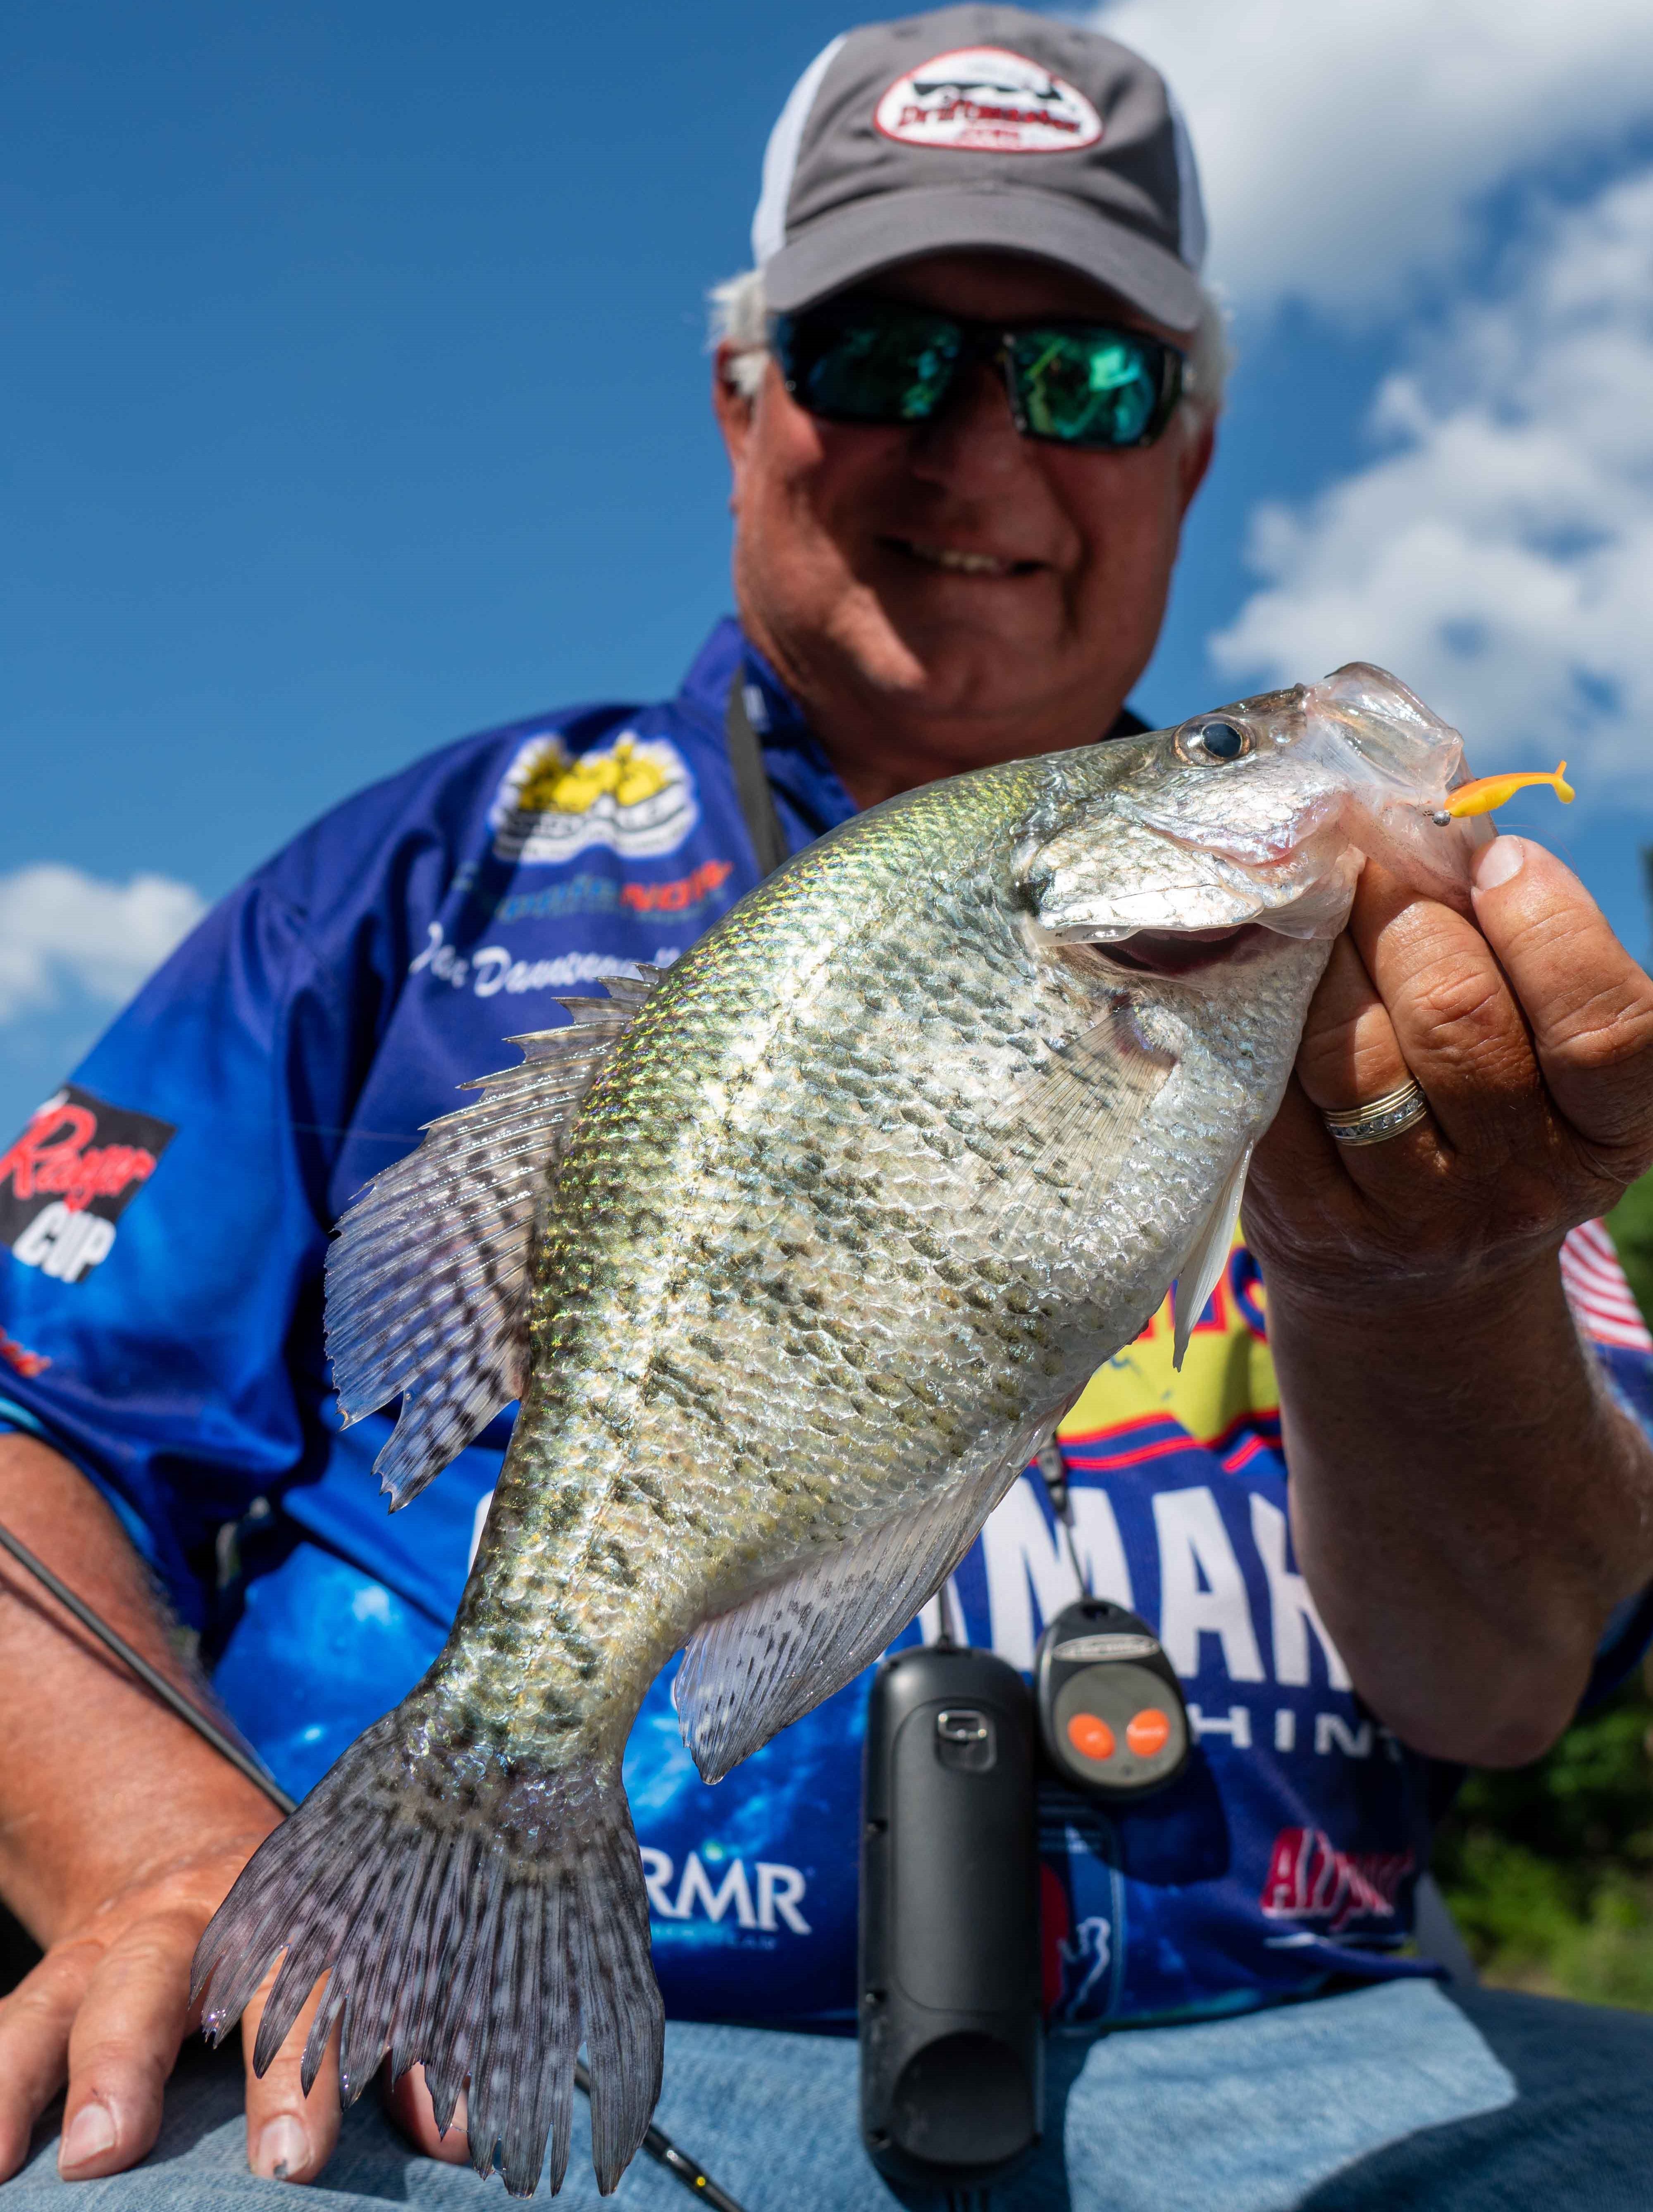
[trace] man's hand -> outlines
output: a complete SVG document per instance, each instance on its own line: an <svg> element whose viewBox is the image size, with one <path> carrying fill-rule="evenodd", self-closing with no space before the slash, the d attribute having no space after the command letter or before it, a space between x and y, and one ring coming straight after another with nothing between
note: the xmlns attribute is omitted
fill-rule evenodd
<svg viewBox="0 0 1653 2212"><path fill-rule="evenodd" d="M64 2179L88 2179L125 2170L148 2153L160 2130L164 2088L185 2033L198 2025L187 2006L191 1963L200 1934L261 1836L258 1830L168 1863L135 1871L131 1882L61 1933L39 1966L0 2004L0 2180L21 2165L34 2120L66 2081L68 2089L58 2163ZM299 2063L314 2000L261 2081L252 2073L251 2057L265 1991L259 1992L244 2017L248 2161L256 2174L296 2181L314 2179L333 2148L340 2122L336 2068L329 2062L307 2100L299 2082Z"/></svg>
<svg viewBox="0 0 1653 2212"><path fill-rule="evenodd" d="M1480 851L1474 900L1480 929L1446 907L1414 896L1370 865L1309 1015L1292 1090L1260 1152L1248 1200L1248 1228L1271 1285L1290 1280L1294 1296L1355 1304L1380 1318L1397 1303L1489 1283L1553 1252L1568 1228L1607 1210L1653 1160L1653 981L1629 957L1577 878L1551 855L1526 840L1504 836ZM1410 1073L1425 1091L1431 1114L1411 1132L1370 1147L1340 1147L1327 1133L1319 1113L1352 1109L1401 1085Z"/></svg>
<svg viewBox="0 0 1653 2212"><path fill-rule="evenodd" d="M0 1673L9 1687L0 1704L0 1893L46 1948L46 1957L0 2006L0 2182L21 2165L34 2122L65 2082L68 2091L58 2165L66 2179L97 2178L131 2167L155 2142L165 2085L191 2019L187 1988L198 1937L251 1853L279 1818L270 1802L112 1662L9 1559L0 1559ZM0 1435L0 1517L186 1692L199 1695L170 1649L138 1563L113 1516L83 1478L55 1453L26 1438ZM308 2011L261 2082L249 2070L263 1992L246 2013L248 2159L255 2172L307 2180L319 2172L338 2134L337 2070L330 2061L307 2100L297 2081Z"/></svg>
<svg viewBox="0 0 1653 2212"><path fill-rule="evenodd" d="M1279 1372L1297 1552L1324 1617L1367 1701L1408 1741L1440 1756L1495 1763L1535 1756L1569 1719L1612 1607L1653 1578L1653 1449L1607 1398L1561 1296L1558 1249L1569 1228L1607 1209L1653 1159L1653 981L1630 959L1571 872L1530 841L1499 837L1477 855L1474 924L1370 866L1310 1012L1292 1086L1251 1170L1245 1222L1268 1288L1271 1343ZM1338 1146L1319 1116L1381 1097L1411 1074L1429 1099L1429 1118L1402 1135L1363 1148Z"/></svg>

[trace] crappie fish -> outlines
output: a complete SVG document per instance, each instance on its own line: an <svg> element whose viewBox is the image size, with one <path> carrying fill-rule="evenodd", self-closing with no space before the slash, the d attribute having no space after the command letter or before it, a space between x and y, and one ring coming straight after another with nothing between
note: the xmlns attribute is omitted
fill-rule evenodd
<svg viewBox="0 0 1653 2212"><path fill-rule="evenodd" d="M1391 678L1361 665L1152 734L994 768L905 793L794 857L667 971L610 983L607 1000L568 1001L572 1024L516 1041L526 1055L354 1202L329 1261L329 1348L348 1417L402 1400L380 1474L400 1505L514 1397L520 1413L452 1635L424 1679L348 1751L252 1859L203 1938L196 1966L209 2032L222 2039L285 1946L254 2057L264 2069L319 1975L331 1976L304 2057L307 2089L341 2013L343 2093L422 2062L444 2128L465 2083L475 2164L531 2194L550 2146L553 2190L565 2170L576 2051L587 2048L596 2175L611 2191L643 2135L659 2087L663 2013L651 1970L647 1897L620 1771L629 1730L651 1680L679 1650L677 1711L699 1771L714 1781L877 1658L939 1583L1097 1367L1139 1334L1178 1276L1178 1352L1227 1255L1252 1148L1279 1107L1308 1006L1367 853L1466 909L1472 827L1441 811L1463 768L1460 739Z"/></svg>

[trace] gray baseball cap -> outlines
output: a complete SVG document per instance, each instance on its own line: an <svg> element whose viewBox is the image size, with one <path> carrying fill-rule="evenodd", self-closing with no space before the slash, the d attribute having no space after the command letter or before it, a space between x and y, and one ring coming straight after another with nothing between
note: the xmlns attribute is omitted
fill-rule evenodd
<svg viewBox="0 0 1653 2212"><path fill-rule="evenodd" d="M1181 115L1160 74L1127 48L1104 36L1018 8L970 3L843 33L818 55L793 88L769 142L751 240L771 308L792 312L917 254L975 247L1012 251L1065 265L1113 289L1146 315L1178 331L1191 331L1199 319L1206 227L1192 150Z"/></svg>

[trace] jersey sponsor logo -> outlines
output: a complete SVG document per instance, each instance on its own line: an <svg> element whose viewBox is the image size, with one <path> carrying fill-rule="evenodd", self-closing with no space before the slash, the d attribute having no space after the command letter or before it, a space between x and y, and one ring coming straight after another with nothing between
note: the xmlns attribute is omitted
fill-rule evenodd
<svg viewBox="0 0 1653 2212"><path fill-rule="evenodd" d="M1054 1946L1056 1990L1054 2002L1048 2002L1048 2009L1060 2020L1076 2021L1100 2008L1097 2000L1106 1994L1105 1978L1112 1964L1111 1923L1105 1917L1092 1915L1082 1918L1070 1936L1057 1935Z"/></svg>
<svg viewBox="0 0 1653 2212"><path fill-rule="evenodd" d="M607 744L573 757L556 733L529 739L519 749L502 781L489 816L496 858L511 864L546 865L564 862L596 846L640 857L659 856L676 849L699 820L700 811L692 775L677 748L667 739L644 739L625 731Z"/></svg>
<svg viewBox="0 0 1653 2212"><path fill-rule="evenodd" d="M583 873L550 884L532 892L511 892L501 899L494 910L493 921L502 927L526 921L562 919L574 915L668 913L685 920L696 919L709 904L726 902L717 896L733 872L733 863L713 859L702 863L686 876L662 882L629 880L605 874Z"/></svg>
<svg viewBox="0 0 1653 2212"><path fill-rule="evenodd" d="M879 100L874 113L875 127L885 137L909 145L952 151L1032 154L1065 153L1097 143L1103 136L1103 120L1091 102L1073 85L1024 55L991 46L945 52L893 82Z"/></svg>
<svg viewBox="0 0 1653 2212"><path fill-rule="evenodd" d="M640 913L667 913L688 916L696 915L721 889L732 872L732 864L719 860L708 860L684 878L661 883L630 882L621 887L620 903L623 910Z"/></svg>
<svg viewBox="0 0 1653 2212"><path fill-rule="evenodd" d="M52 1363L49 1357L30 1350L0 1329L0 1359L25 1378L32 1378L45 1371Z"/></svg>
<svg viewBox="0 0 1653 2212"><path fill-rule="evenodd" d="M785 1863L759 1860L749 1869L746 1862L713 1841L689 1852L679 1870L665 1850L647 1845L639 1847L652 1914L666 1923L700 1919L769 1934L784 1929L801 1936L812 1933L802 1907L808 1885L803 1870Z"/></svg>
<svg viewBox="0 0 1653 2212"><path fill-rule="evenodd" d="M18 1261L64 1283L79 1282L106 1258L115 1243L117 1219L153 1173L176 1127L155 1117L116 1106L70 1084L39 1108L24 1132L0 1158L0 1241Z"/></svg>
<svg viewBox="0 0 1653 2212"><path fill-rule="evenodd" d="M1280 1399L1267 1342L1266 1297L1255 1260L1237 1237L1224 1272L1194 1324L1181 1370L1173 1365L1176 1316L1176 1285L1135 1340L1098 1370L1060 1425L1059 1434L1073 1467L1105 1474L1185 1448L1189 1439L1218 1452L1228 1474L1238 1473L1258 1447L1257 1428L1272 1429Z"/></svg>
<svg viewBox="0 0 1653 2212"><path fill-rule="evenodd" d="M1397 1852L1346 1852L1335 1848L1322 1830L1291 1826L1279 1832L1274 1841L1260 1900L1262 1912L1269 1917L1325 1923L1328 1934L1338 1935L1352 1921L1362 1919L1394 1920L1402 1881L1415 1869L1412 1850Z"/></svg>

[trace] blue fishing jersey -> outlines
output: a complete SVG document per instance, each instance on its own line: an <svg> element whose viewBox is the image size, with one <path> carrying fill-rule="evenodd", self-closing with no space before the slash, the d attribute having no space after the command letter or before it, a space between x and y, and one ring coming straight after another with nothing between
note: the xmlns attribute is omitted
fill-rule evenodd
<svg viewBox="0 0 1653 2212"><path fill-rule="evenodd" d="M793 850L850 817L854 805L784 688L731 621L721 623L670 702L550 713L451 745L333 810L215 908L0 1159L0 1416L46 1437L106 1494L191 1628L225 1705L283 1785L301 1793L417 1679L438 1651L459 1597L511 1425L503 1415L403 1512L389 1515L371 1469L395 1410L342 1430L322 1345L323 1267L330 1232L352 1197L465 1097L457 1085L514 1062L507 1037L557 1022L557 998L639 963L669 964L759 879L728 757L725 708L738 681ZM1432 1826L1456 1778L1395 1740L1361 1704L1293 1559L1264 1285L1239 1244L1174 1371L1171 1304L1094 1379L1061 1427L1077 1549L1091 1587L1147 1616L1183 1684L1197 1750L1182 1778L1136 1808L1106 1809L1049 1785L1042 1797L1046 1996L1053 2018L1075 2023L1209 2014L1309 1992L1332 1978L1427 1971L1399 1955ZM844 2028L852 2025L864 1677L708 1788L681 1744L666 1670L642 1705L625 1764L669 2014ZM1078 1577L1042 1484L1031 1472L1015 1483L951 1580L968 1637L1028 1668L1042 1622L1079 1594ZM1569 1240L1569 1289L1622 1398L1653 1408L1653 1351L1602 1231ZM1632 1662L1650 1627L1646 1604L1626 1609L1597 1669L1603 1682ZM935 1601L902 1640L939 1632Z"/></svg>

